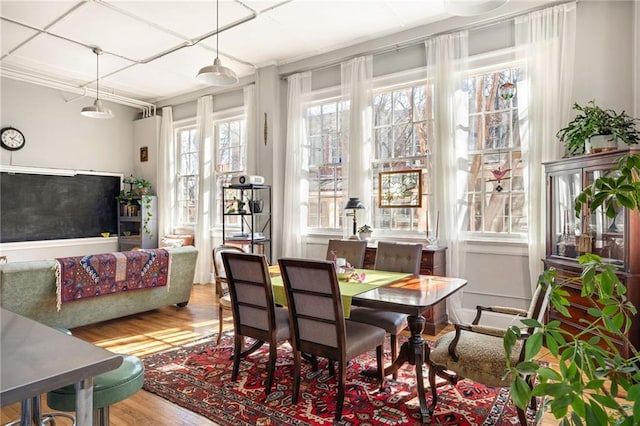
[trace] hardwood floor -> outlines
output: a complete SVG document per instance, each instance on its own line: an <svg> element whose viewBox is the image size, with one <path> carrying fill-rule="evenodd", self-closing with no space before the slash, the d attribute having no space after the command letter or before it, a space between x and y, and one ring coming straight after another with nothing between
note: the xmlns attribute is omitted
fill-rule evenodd
<svg viewBox="0 0 640 426"><path fill-rule="evenodd" d="M167 307L145 313L71 330L75 336L114 352L125 353L142 356L169 349L217 332L218 328L217 308L214 301L214 285L198 285L194 287L189 305L185 308ZM141 390L131 397L112 406L110 410L110 425L115 426L156 426L191 425L198 426L215 425L215 423L190 411L181 408L151 393ZM0 423L4 424L20 417L20 403L1 408ZM551 426L559 424L551 415L546 414L540 426ZM226 317L224 324L226 328L233 326L230 317ZM51 411L46 406L46 396L43 396L43 412ZM60 426L70 424L62 419L56 422ZM426 339L434 340L434 336L425 336Z"/></svg>

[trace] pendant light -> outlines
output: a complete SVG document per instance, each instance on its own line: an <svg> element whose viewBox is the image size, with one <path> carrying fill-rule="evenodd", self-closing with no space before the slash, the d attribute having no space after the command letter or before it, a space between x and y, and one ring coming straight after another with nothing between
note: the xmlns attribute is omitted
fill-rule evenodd
<svg viewBox="0 0 640 426"><path fill-rule="evenodd" d="M197 76L199 80L207 84L218 86L225 86L232 85L238 82L238 78L233 70L222 65L219 56L219 0L216 0L216 57L212 65L206 66L200 69Z"/></svg>
<svg viewBox="0 0 640 426"><path fill-rule="evenodd" d="M96 47L93 51L96 55L96 99L92 106L84 107L81 111L81 115L92 118L107 119L113 118L114 116L111 110L103 105L101 100L99 98L99 57L102 53L101 49Z"/></svg>
<svg viewBox="0 0 640 426"><path fill-rule="evenodd" d="M455 16L475 16L490 12L506 4L510 0L444 0L444 6L445 12Z"/></svg>

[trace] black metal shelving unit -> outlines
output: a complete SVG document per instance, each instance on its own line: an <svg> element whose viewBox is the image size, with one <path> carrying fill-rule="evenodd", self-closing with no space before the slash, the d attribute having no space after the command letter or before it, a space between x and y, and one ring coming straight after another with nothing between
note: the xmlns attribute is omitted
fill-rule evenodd
<svg viewBox="0 0 640 426"><path fill-rule="evenodd" d="M270 265L272 260L272 247L271 243L272 233L272 223L271 219L272 209L272 202L271 185L228 185L223 188L222 201L222 231L224 244L237 245L249 252L265 254Z"/></svg>

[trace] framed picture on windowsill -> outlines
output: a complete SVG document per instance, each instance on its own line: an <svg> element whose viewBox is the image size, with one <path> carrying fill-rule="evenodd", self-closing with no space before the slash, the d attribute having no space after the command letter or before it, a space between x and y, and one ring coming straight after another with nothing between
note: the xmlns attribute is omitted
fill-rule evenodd
<svg viewBox="0 0 640 426"><path fill-rule="evenodd" d="M421 170L405 170L401 171L379 172L379 190L378 199L380 208L417 208L421 207L422 191Z"/></svg>

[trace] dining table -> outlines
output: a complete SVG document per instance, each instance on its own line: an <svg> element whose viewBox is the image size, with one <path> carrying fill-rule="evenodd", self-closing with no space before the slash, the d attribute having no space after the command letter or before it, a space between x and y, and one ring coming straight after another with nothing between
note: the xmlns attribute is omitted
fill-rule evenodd
<svg viewBox="0 0 640 426"><path fill-rule="evenodd" d="M403 343L397 358L384 371L384 376L391 375L406 363L414 366L416 371L416 389L423 424L429 424L433 408L427 407L424 382L424 365L429 365L429 348L422 336L425 324L424 312L436 304L446 299L467 285L467 280L459 278L427 275L417 275L365 269L356 271L352 276L357 279L339 280L342 295L343 307L347 304L352 305L403 313L407 314L408 328L411 334L407 342ZM270 274L276 303L283 303L284 293L278 265L270 266ZM364 374L375 376L375 371L365 371Z"/></svg>
<svg viewBox="0 0 640 426"><path fill-rule="evenodd" d="M28 318L0 307L0 404L4 406L23 401L22 424L31 424L34 406L24 413L24 406L29 406L28 402L42 394L72 384L76 386L76 425L81 426L89 426L93 424L93 377L119 367L123 360L121 355L109 351ZM39 418L36 424L40 424Z"/></svg>

